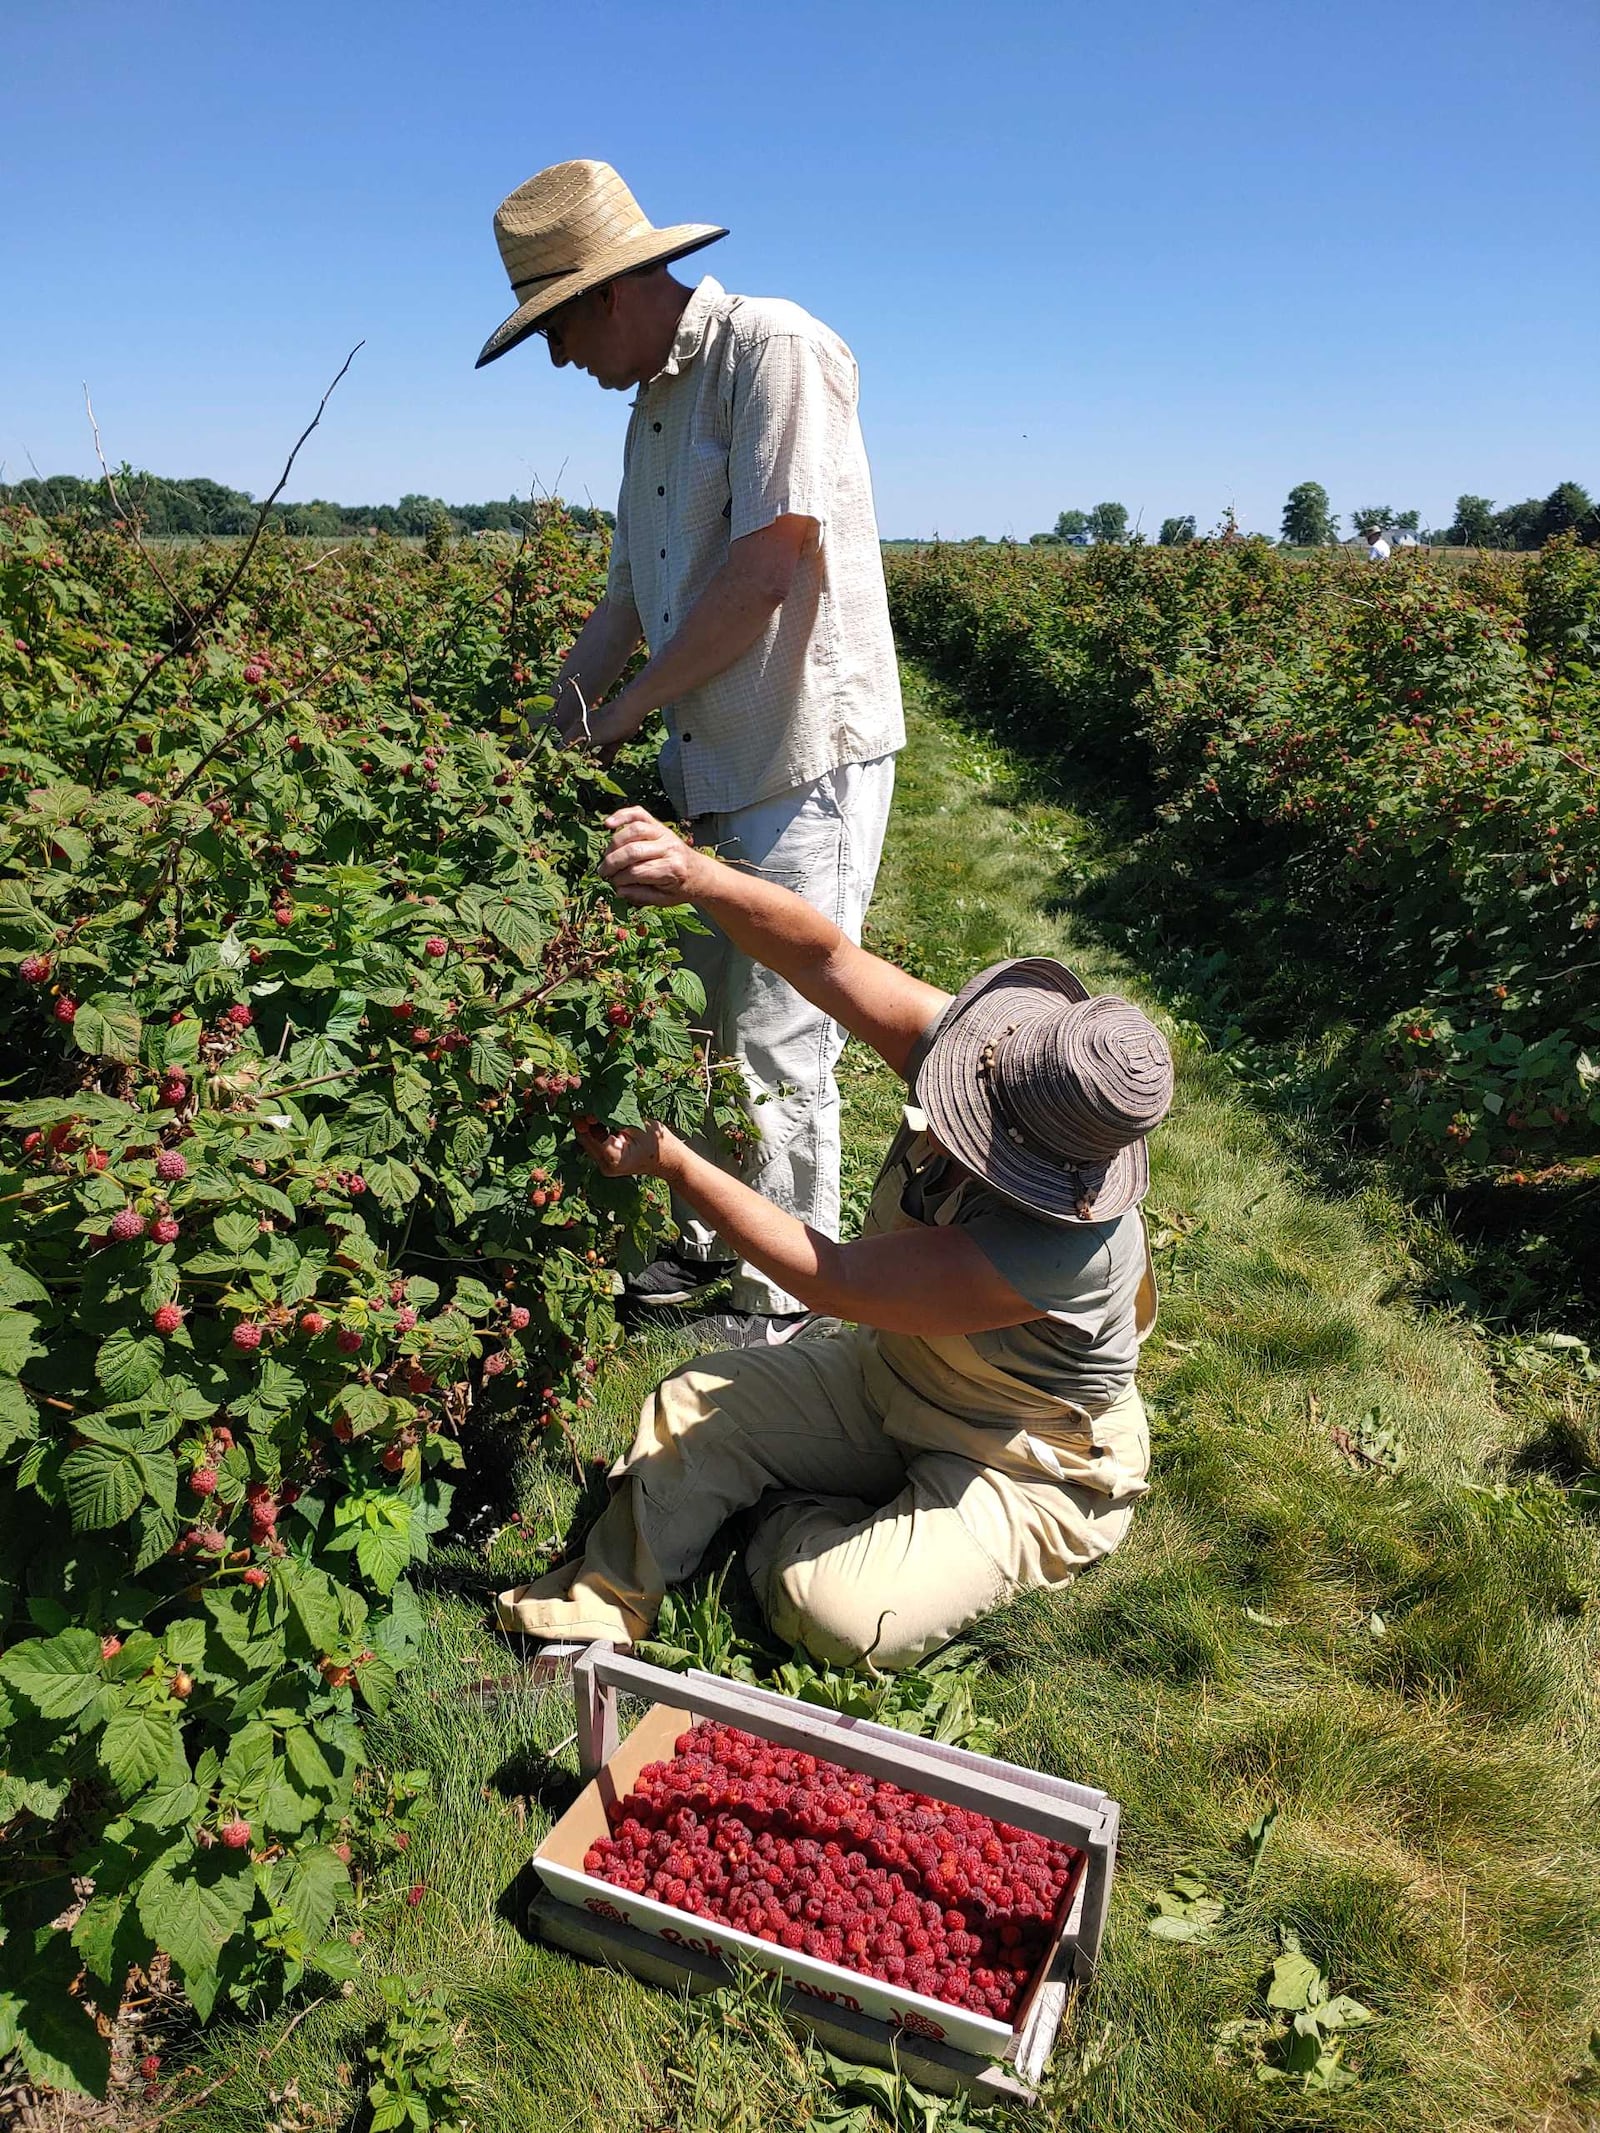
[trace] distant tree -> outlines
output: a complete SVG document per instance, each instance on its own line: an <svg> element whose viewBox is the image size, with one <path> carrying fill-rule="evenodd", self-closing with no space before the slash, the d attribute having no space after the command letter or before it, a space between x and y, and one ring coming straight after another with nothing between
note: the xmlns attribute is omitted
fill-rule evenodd
<svg viewBox="0 0 1600 2133"><path fill-rule="evenodd" d="M1318 547L1331 544L1337 537L1337 518L1330 513L1327 490L1318 482L1308 481L1297 484L1289 493L1282 516L1281 537L1286 545L1298 547Z"/></svg>
<svg viewBox="0 0 1600 2133"><path fill-rule="evenodd" d="M1375 528L1380 533L1388 533L1396 528L1395 514L1389 505L1373 507L1364 507L1350 514L1350 523L1354 531L1364 532L1369 528Z"/></svg>
<svg viewBox="0 0 1600 2133"><path fill-rule="evenodd" d="M1545 505L1542 499L1530 498L1496 511L1493 520L1492 545L1508 549L1531 549L1540 545L1542 523Z"/></svg>
<svg viewBox="0 0 1600 2133"><path fill-rule="evenodd" d="M1070 509L1061 511L1056 522L1055 535L1058 540L1076 545L1085 541L1089 534L1089 515L1082 510Z"/></svg>
<svg viewBox="0 0 1600 2133"><path fill-rule="evenodd" d="M1495 544L1495 515L1492 500L1479 495L1461 494L1457 499L1454 519L1445 536L1448 544L1458 546L1485 547Z"/></svg>
<svg viewBox="0 0 1600 2133"><path fill-rule="evenodd" d="M1557 534L1571 530L1586 528L1596 515L1596 507L1588 492L1579 483L1568 481L1560 484L1544 502L1538 528L1538 538L1541 543Z"/></svg>
<svg viewBox="0 0 1600 2133"><path fill-rule="evenodd" d="M1196 517L1192 514L1178 517L1169 517L1163 520L1158 537L1158 545L1168 546L1183 545L1193 541L1196 536Z"/></svg>
<svg viewBox="0 0 1600 2133"><path fill-rule="evenodd" d="M1032 534L1029 538L1030 545L1040 546L1045 545L1059 545L1061 538L1056 532L1039 532Z"/></svg>
<svg viewBox="0 0 1600 2133"><path fill-rule="evenodd" d="M1103 502L1093 506L1088 515L1088 530L1094 542L1108 544L1121 542L1126 538L1129 514L1125 506L1116 502Z"/></svg>
<svg viewBox="0 0 1600 2133"><path fill-rule="evenodd" d="M1420 510L1412 509L1395 515L1392 528L1396 533L1417 536L1420 526Z"/></svg>

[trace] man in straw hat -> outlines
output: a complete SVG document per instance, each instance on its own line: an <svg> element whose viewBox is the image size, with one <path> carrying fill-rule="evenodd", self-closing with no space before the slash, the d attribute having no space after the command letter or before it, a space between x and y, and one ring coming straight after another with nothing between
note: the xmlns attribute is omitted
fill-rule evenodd
<svg viewBox="0 0 1600 2133"><path fill-rule="evenodd" d="M668 795L696 838L785 882L858 941L879 860L904 725L852 354L833 332L791 302L729 295L709 276L690 288L668 266L727 234L712 224L653 228L618 174L605 163L578 160L540 172L500 204L494 228L518 306L485 344L480 366L537 333L556 368L580 367L607 390L635 390L607 590L560 669L554 715L568 739L610 750L660 711L667 731L659 769ZM767 1198L829 1236L839 1219L839 1097L833 1074L844 1036L828 1016L714 930L684 948L706 991L713 1046L738 1056L759 1109L748 1178ZM629 1286L636 1307L678 1306L731 1270L734 1314L717 1322L724 1341L782 1340L804 1323L800 1300L679 1199L680 1244ZM650 655L642 671L606 702L642 638Z"/></svg>
<svg viewBox="0 0 1600 2133"><path fill-rule="evenodd" d="M914 1102L889 1150L860 1239L840 1245L713 1166L664 1127L584 1129L584 1145L605 1174L661 1176L753 1265L812 1309L854 1322L834 1337L704 1356L666 1379L651 1396L582 1559L498 1599L501 1626L546 1638L629 1641L648 1635L666 1588L691 1574L724 1519L762 1503L745 1555L755 1594L775 1634L827 1662L907 1667L983 1612L1025 1590L1056 1588L1120 1542L1146 1484L1150 1440L1134 1377L1139 1345L1154 1323L1155 1293L1140 1207L1148 1182L1146 1139L1172 1100L1172 1064L1164 1039L1139 1010L1115 995L1092 996L1063 964L1029 957L986 969L953 998L861 949L831 920L782 887L691 847L638 807L616 813L601 873L631 903L693 906L750 956L874 1048L908 1083Z"/></svg>

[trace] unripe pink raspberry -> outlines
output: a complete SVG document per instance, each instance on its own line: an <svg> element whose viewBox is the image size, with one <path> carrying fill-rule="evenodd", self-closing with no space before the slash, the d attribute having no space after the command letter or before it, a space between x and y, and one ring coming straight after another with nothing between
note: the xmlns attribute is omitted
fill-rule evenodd
<svg viewBox="0 0 1600 2133"><path fill-rule="evenodd" d="M135 795L137 802L147 808L155 808L159 803L157 796L149 791L141 791Z"/></svg>
<svg viewBox="0 0 1600 2133"><path fill-rule="evenodd" d="M368 1190L365 1177L358 1173L350 1173L345 1180L346 1190L352 1196L361 1196Z"/></svg>
<svg viewBox="0 0 1600 2133"><path fill-rule="evenodd" d="M131 1206L125 1206L112 1217L108 1227L108 1233L112 1241L119 1243L138 1240L144 1236L148 1225L145 1217Z"/></svg>
<svg viewBox="0 0 1600 2133"><path fill-rule="evenodd" d="M213 1495L217 1489L219 1477L216 1469L208 1464L195 1468L190 1474L189 1485L196 1494L205 1497Z"/></svg>
<svg viewBox="0 0 1600 2133"><path fill-rule="evenodd" d="M274 907L272 911L272 916L275 922L283 929L293 925L295 912L290 904L281 904Z"/></svg>
<svg viewBox="0 0 1600 2133"><path fill-rule="evenodd" d="M77 1002L69 996L63 995L57 999L53 1011L55 1019L66 1024L71 1024L75 1019L77 1011Z"/></svg>
<svg viewBox="0 0 1600 2133"><path fill-rule="evenodd" d="M251 1565L243 1571L243 1582L253 1589L262 1589L269 1581L269 1574L266 1569L258 1565Z"/></svg>
<svg viewBox="0 0 1600 2133"><path fill-rule="evenodd" d="M491 1377L501 1375L509 1366L509 1358L503 1351L496 1351L485 1357L483 1365L484 1376Z"/></svg>
<svg viewBox="0 0 1600 2133"><path fill-rule="evenodd" d="M396 1326L398 1331L405 1332L413 1329L418 1324L418 1314L414 1307L404 1306L396 1312Z"/></svg>
<svg viewBox="0 0 1600 2133"><path fill-rule="evenodd" d="M181 1226L175 1218L169 1215L159 1217L152 1223L150 1233L155 1242L164 1245L176 1242L181 1233Z"/></svg>
<svg viewBox="0 0 1600 2133"><path fill-rule="evenodd" d="M152 1323L154 1330L164 1338L172 1336L181 1329L184 1319L183 1310L173 1302L158 1307L153 1314Z"/></svg>
<svg viewBox="0 0 1600 2133"><path fill-rule="evenodd" d="M249 686L258 686L266 677L266 668L257 661L253 661L243 669L243 678Z"/></svg>
<svg viewBox="0 0 1600 2133"><path fill-rule="evenodd" d="M101 1656L103 1662L108 1662L122 1650L122 1639L114 1634L109 1634L101 1640Z"/></svg>
<svg viewBox="0 0 1600 2133"><path fill-rule="evenodd" d="M18 965L18 974L24 982L31 984L41 984L47 982L50 976L52 967L50 959L46 956L34 954L24 957Z"/></svg>
<svg viewBox="0 0 1600 2133"><path fill-rule="evenodd" d="M226 1536L222 1530L214 1525L194 1528L189 1535L191 1545L205 1552L221 1554L226 1549L227 1543Z"/></svg>
<svg viewBox="0 0 1600 2133"><path fill-rule="evenodd" d="M263 1336L263 1327L257 1322L245 1320L236 1323L232 1329L231 1338L233 1345L240 1350L252 1352L260 1348Z"/></svg>
<svg viewBox="0 0 1600 2133"><path fill-rule="evenodd" d="M519 1332L526 1329L530 1322L531 1314L527 1307L513 1304L508 1315L511 1328Z"/></svg>
<svg viewBox="0 0 1600 2133"><path fill-rule="evenodd" d="M342 1353L351 1354L358 1352L362 1346L363 1336L358 1330L351 1328L341 1328L336 1337L337 1346Z"/></svg>
<svg viewBox="0 0 1600 2133"><path fill-rule="evenodd" d="M271 1497L262 1497L250 1502L248 1510L249 1521L253 1531L258 1538L270 1533L275 1527L278 1519L278 1506Z"/></svg>
<svg viewBox="0 0 1600 2133"><path fill-rule="evenodd" d="M183 1179L189 1174L186 1158L180 1150L172 1148L163 1148L157 1154L155 1168L157 1177L164 1182L175 1182Z"/></svg>
<svg viewBox="0 0 1600 2133"><path fill-rule="evenodd" d="M425 952L428 956L435 958L442 958L448 953L448 941L442 937L432 936L427 938L424 944Z"/></svg>
<svg viewBox="0 0 1600 2133"><path fill-rule="evenodd" d="M219 1832L222 1843L231 1849L247 1849L251 1843L251 1829L248 1822L236 1816L221 1825Z"/></svg>
<svg viewBox="0 0 1600 2133"><path fill-rule="evenodd" d="M304 1312L299 1321L299 1331L310 1339L320 1336L326 1329L328 1321L322 1313L314 1310Z"/></svg>

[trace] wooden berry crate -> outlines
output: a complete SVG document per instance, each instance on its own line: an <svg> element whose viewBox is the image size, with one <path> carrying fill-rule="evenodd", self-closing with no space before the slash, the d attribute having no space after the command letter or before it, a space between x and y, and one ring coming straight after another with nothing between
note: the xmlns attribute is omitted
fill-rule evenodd
<svg viewBox="0 0 1600 2133"><path fill-rule="evenodd" d="M941 2092L1031 2098L1062 2024L1069 1993L1091 1975L1102 1934L1114 1868L1120 1809L1101 1791L706 1674L670 1672L594 1644L573 1662L580 1769L588 1784L533 1855L542 1890L530 1906L530 1921L548 1940L660 1983L700 1992L727 1982L726 1956L741 1956L782 1978L785 2013L843 2057L885 2065L896 2060L916 2082ZM1066 1843L1081 1853L1081 1864L1053 1945L1011 2023L977 2014L758 1938L734 1927L625 1890L582 1870L588 1847L609 1832L607 1805L627 1795L646 1763L672 1759L675 1738L697 1719L709 1719ZM618 1738L619 1692L651 1706L625 1739Z"/></svg>

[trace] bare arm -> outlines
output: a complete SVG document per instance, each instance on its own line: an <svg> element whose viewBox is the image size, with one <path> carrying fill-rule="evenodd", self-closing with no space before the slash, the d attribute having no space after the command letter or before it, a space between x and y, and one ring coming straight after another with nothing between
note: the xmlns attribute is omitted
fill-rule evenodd
<svg viewBox="0 0 1600 2133"><path fill-rule="evenodd" d="M666 1127L606 1131L590 1126L579 1131L585 1149L608 1176L651 1174L665 1179L738 1255L811 1308L887 1331L917 1334L982 1332L1039 1319L1041 1311L1006 1282L973 1240L958 1227L909 1231L839 1244L808 1227L690 1149Z"/></svg>
<svg viewBox="0 0 1600 2133"><path fill-rule="evenodd" d="M606 595L593 610L563 662L555 686L553 715L565 739L584 733L587 717L619 678L643 634L632 602Z"/></svg>
<svg viewBox="0 0 1600 2133"><path fill-rule="evenodd" d="M613 841L598 870L629 902L670 906L690 902L716 922L740 950L787 980L795 989L876 1050L900 1074L919 1038L952 997L852 943L841 929L798 895L694 848L643 809L630 806L606 819Z"/></svg>
<svg viewBox="0 0 1600 2133"><path fill-rule="evenodd" d="M596 746L614 747L636 733L650 714L725 671L756 644L787 595L802 553L817 529L811 519L785 515L759 531L731 543L728 558L706 586L670 640L604 710L590 719L590 737ZM575 704L564 711L558 702L558 720L569 741L579 730Z"/></svg>

